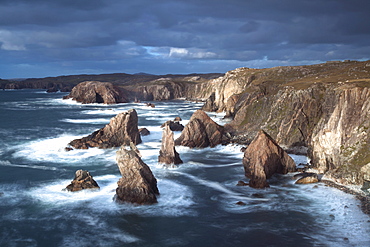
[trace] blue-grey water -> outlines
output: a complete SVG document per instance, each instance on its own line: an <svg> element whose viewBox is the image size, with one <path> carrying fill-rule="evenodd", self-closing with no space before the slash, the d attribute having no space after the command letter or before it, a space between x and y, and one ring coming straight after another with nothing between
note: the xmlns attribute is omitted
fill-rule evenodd
<svg viewBox="0 0 370 247"><path fill-rule="evenodd" d="M232 145L201 149L177 148L184 163L176 168L167 169L157 163L162 132L160 124L179 116L183 119L182 124L186 124L192 114L201 104L183 101L156 102L156 108L148 108L142 103L133 103L113 105L82 105L69 100L62 100L63 93L48 94L37 90L10 90L0 92L0 246L214 246L370 246L370 218L359 210L359 203L353 196L321 184L295 185L290 175L278 176L270 181L271 188L261 190L235 186L240 179L245 181L240 146ZM159 195L158 204L150 206L117 205L112 199L115 193L116 183L120 176L115 160L115 149L64 150L68 143L75 138L84 136L102 127L118 113L134 108L138 111L139 127L147 127L152 135L142 137L143 143L138 145L143 161L149 165L158 181ZM101 187L99 191L66 192L62 190L71 182L77 169L89 170ZM224 125L222 114L208 113L213 119ZM297 163L307 161L305 156L293 156ZM246 205L236 205L240 201Z"/></svg>

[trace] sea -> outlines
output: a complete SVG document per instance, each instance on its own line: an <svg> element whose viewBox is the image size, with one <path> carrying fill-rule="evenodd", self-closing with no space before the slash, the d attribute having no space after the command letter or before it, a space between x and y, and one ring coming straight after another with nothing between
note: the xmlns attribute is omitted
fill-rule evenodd
<svg viewBox="0 0 370 247"><path fill-rule="evenodd" d="M295 185L291 174L274 176L269 182L271 188L259 189L235 185L241 180L247 182L243 170L241 146L236 144L220 145L214 148L194 149L178 146L176 149L184 163L176 167L167 167L157 163L162 137L161 124L178 116L182 118L182 124L186 125L194 111L201 108L202 104L183 100L155 102L156 108L147 107L144 103L127 103L114 105L94 104L83 104L61 99L66 93L47 93L41 90L2 90L0 97L0 246L154 246L158 247L175 246L285 246L370 246L370 217L362 212L355 197L321 183L302 185ZM149 166L157 180L160 194L157 204L142 206L127 204L117 204L113 199L120 175L115 159L117 148L66 151L69 142L87 135L105 126L115 114L136 108L139 120L139 128L146 127L152 134L142 137L142 143L137 146L142 155L142 160ZM74 178L75 170L88 170L100 186L100 190L86 190L78 192L70 192L63 190ZM222 114L208 112L209 116L221 125L227 123ZM297 164L309 162L306 156L291 155ZM175 138L181 134L176 131Z"/></svg>

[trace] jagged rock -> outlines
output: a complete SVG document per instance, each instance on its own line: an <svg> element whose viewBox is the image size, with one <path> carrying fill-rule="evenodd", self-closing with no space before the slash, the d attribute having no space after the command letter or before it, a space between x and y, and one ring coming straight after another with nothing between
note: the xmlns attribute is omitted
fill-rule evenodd
<svg viewBox="0 0 370 247"><path fill-rule="evenodd" d="M183 163L183 162L180 157L175 148L174 138L174 134L171 130L169 125L166 125L163 131L162 139L162 143L159 158L158 156L158 161L159 163L163 163L169 165L173 164L175 165Z"/></svg>
<svg viewBox="0 0 370 247"><path fill-rule="evenodd" d="M184 126L178 122L173 121L169 120L170 121L166 121L163 125L162 123L161 128L163 128L168 125L172 131L182 131L184 128Z"/></svg>
<svg viewBox="0 0 370 247"><path fill-rule="evenodd" d="M121 146L116 155L116 159L118 167L122 176L118 182L118 186L116 190L115 201L122 203L126 202L130 203L143 205L144 204L152 204L157 203L157 195L159 195L159 191L157 187L157 181L149 167L144 163L137 153L137 151L131 149L127 150L125 146Z"/></svg>
<svg viewBox="0 0 370 247"><path fill-rule="evenodd" d="M138 128L138 118L137 113L135 109L130 110L119 114L111 119L109 125L108 123L105 127L94 132L88 136L80 139L76 139L69 143L69 145L77 149L86 149L90 147L109 148L114 147L118 147L122 145L129 145L132 141L135 145L141 143L141 139L140 134Z"/></svg>
<svg viewBox="0 0 370 247"><path fill-rule="evenodd" d="M319 179L317 174L315 173L310 173L304 172L302 173L294 175L293 178L300 178L294 183L297 184L304 184L315 183L319 182Z"/></svg>
<svg viewBox="0 0 370 247"><path fill-rule="evenodd" d="M141 136L145 136L150 135L150 131L146 128L141 128L140 127L139 132Z"/></svg>
<svg viewBox="0 0 370 247"><path fill-rule="evenodd" d="M107 82L91 81L86 81L81 83L80 83L73 88L68 96L62 97L65 99L71 98L76 101L84 104L93 103L99 103L110 104L123 103L127 102L126 98L125 98L123 90L115 86L111 83Z"/></svg>
<svg viewBox="0 0 370 247"><path fill-rule="evenodd" d="M77 170L75 174L75 177L71 184L66 187L66 190L69 191L73 192L78 191L85 189L98 189L100 188L97 183L93 178L88 171L82 170Z"/></svg>
<svg viewBox="0 0 370 247"><path fill-rule="evenodd" d="M251 187L258 188L262 188L269 187L267 180L276 173L285 174L289 172L294 172L296 169L296 165L293 159L264 131L260 130L255 138L245 151L244 153L243 162L246 177L250 178L249 185Z"/></svg>
<svg viewBox="0 0 370 247"><path fill-rule="evenodd" d="M192 148L197 147L202 148L210 146L210 147L214 147L219 144L223 143L224 132L224 128L213 121L205 112L201 110L197 110L192 116L188 124L187 124L182 132L180 137L175 140L175 145L187 146Z"/></svg>

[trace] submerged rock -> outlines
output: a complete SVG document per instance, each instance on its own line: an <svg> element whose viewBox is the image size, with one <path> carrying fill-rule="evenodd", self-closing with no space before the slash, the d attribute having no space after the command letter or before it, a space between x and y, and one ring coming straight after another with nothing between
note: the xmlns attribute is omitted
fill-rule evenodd
<svg viewBox="0 0 370 247"><path fill-rule="evenodd" d="M184 126L178 122L177 121L173 121L169 120L170 121L166 121L163 125L162 123L161 128L163 128L168 125L170 127L171 131L182 131L184 128Z"/></svg>
<svg viewBox="0 0 370 247"><path fill-rule="evenodd" d="M305 172L298 174L293 177L294 178L300 178L294 183L297 184L304 184L315 183L319 182L319 179L317 174L315 173L310 173Z"/></svg>
<svg viewBox="0 0 370 247"><path fill-rule="evenodd" d="M251 187L258 188L262 188L269 187L267 180L276 173L283 174L296 171L296 165L293 159L264 131L260 130L255 138L245 151L244 153L243 162L246 177L250 178L249 185Z"/></svg>
<svg viewBox="0 0 370 247"><path fill-rule="evenodd" d="M163 163L169 165L174 164L174 165L183 163L183 162L180 157L175 148L174 138L174 134L171 130L169 125L166 125L163 131L162 139L162 143L160 153L158 159L158 163Z"/></svg>
<svg viewBox="0 0 370 247"><path fill-rule="evenodd" d="M143 205L144 204L152 204L157 203L157 195L159 195L159 191L157 187L157 181L150 169L141 159L137 152L131 148L132 149L128 150L123 146L117 151L116 159L118 167L122 176L118 182L118 186L116 190L115 201L123 203L126 202L130 203Z"/></svg>
<svg viewBox="0 0 370 247"><path fill-rule="evenodd" d="M71 98L76 101L84 104L93 103L99 103L110 104L123 103L127 102L122 89L116 87L111 83L107 82L91 81L87 81L80 83L72 89L69 95L64 97L65 100Z"/></svg>
<svg viewBox="0 0 370 247"><path fill-rule="evenodd" d="M66 187L66 190L69 191L73 192L78 191L85 189L98 189L100 188L97 183L93 178L88 171L82 170L77 170L75 174L75 177L71 183L71 184Z"/></svg>
<svg viewBox="0 0 370 247"><path fill-rule="evenodd" d="M132 141L135 145L141 143L141 139L140 134L138 128L138 117L135 109L130 110L119 114L111 119L109 125L108 123L105 127L94 132L88 136L80 139L76 139L69 143L69 145L77 149L87 149L90 147L109 148L114 147L118 147L122 145L129 145Z"/></svg>
<svg viewBox="0 0 370 247"><path fill-rule="evenodd" d="M146 128L141 128L140 127L139 132L141 136L145 136L150 135L150 131Z"/></svg>
<svg viewBox="0 0 370 247"><path fill-rule="evenodd" d="M212 120L205 112L201 110L197 110L192 116L188 124L187 124L182 132L180 137L175 140L175 145L179 145L186 146L193 148L197 147L201 148L208 147L214 147L219 144L223 143L224 133L224 127L219 125Z"/></svg>

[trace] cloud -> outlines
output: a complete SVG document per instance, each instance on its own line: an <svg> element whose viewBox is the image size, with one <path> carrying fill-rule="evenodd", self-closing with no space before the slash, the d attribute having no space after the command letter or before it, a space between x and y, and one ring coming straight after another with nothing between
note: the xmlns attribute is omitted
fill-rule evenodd
<svg viewBox="0 0 370 247"><path fill-rule="evenodd" d="M369 41L370 37L370 2L366 0L330 0L326 1L318 0L305 1L287 0L231 0L227 2L219 0L163 0L159 1L141 0L129 1L99 0L57 0L53 1L41 0L0 0L0 77L18 77L17 65L26 64L34 65L41 77L49 72L53 75L91 71L149 72L154 73L168 69L168 73L180 73L191 68L195 71L214 72L218 69L223 72L231 66L264 66L311 63L319 61L349 59L370 59Z"/></svg>
<svg viewBox="0 0 370 247"><path fill-rule="evenodd" d="M198 59L204 59L215 58L216 56L217 55L213 52L210 52L198 49L193 49L177 48L171 47L169 53L169 57L181 58Z"/></svg>

